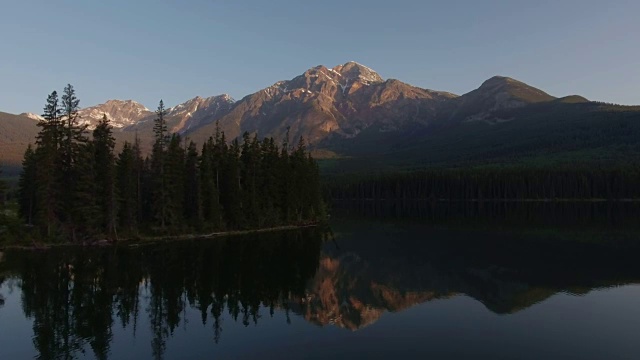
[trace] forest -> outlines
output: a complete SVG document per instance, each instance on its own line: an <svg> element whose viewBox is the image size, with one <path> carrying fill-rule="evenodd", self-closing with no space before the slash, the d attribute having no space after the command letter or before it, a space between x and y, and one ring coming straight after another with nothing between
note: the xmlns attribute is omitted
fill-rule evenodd
<svg viewBox="0 0 640 360"><path fill-rule="evenodd" d="M456 169L434 169L403 173L392 173L361 177L334 177L328 184L332 198L338 200L419 200L452 201L541 200L640 200L640 168L625 166L604 168L592 167L547 167L543 168L521 167L500 167L494 166Z"/></svg>
<svg viewBox="0 0 640 360"><path fill-rule="evenodd" d="M124 144L120 152L115 152L116 143L109 120L105 115L90 135L86 125L81 125L78 118L79 102L72 85L66 85L61 98L55 90L48 96L35 146L29 146L25 153L18 186L17 202L19 215L29 230L27 235L51 242L83 243L97 239L113 240L149 235L174 235L231 230L254 229L315 223L323 219L325 211L321 190L318 166L309 153L302 138L294 145L287 139L280 145L272 138L258 139L257 134L244 134L242 141L226 139L224 132L218 130L200 147L191 141L167 130L164 103L160 101L154 122L154 140L151 153L144 156L139 140Z"/></svg>

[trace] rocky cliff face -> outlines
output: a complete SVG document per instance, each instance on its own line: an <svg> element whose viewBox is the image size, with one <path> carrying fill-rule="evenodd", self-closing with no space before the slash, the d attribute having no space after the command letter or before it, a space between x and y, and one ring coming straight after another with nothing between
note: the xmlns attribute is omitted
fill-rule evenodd
<svg viewBox="0 0 640 360"><path fill-rule="evenodd" d="M230 112L219 120L221 129L231 138L239 136L244 132L257 133L261 136L273 136L280 139L284 138L288 128L293 141L302 135L310 144L316 144L330 137L346 139L355 137L369 128L377 132L394 131L410 123L427 123L435 116L437 105L456 96L452 94L418 88L396 80L386 80L369 68L353 61L330 69L322 65L310 69L291 80L277 82L273 85L238 101ZM214 125L210 124L190 133L190 137L201 141L213 133Z"/></svg>
<svg viewBox="0 0 640 360"><path fill-rule="evenodd" d="M111 122L112 126L117 129L121 129L134 124L154 113L142 105L132 100L110 100L102 104L82 109L78 112L80 124L87 124L89 129L93 129L105 114Z"/></svg>
<svg viewBox="0 0 640 360"><path fill-rule="evenodd" d="M195 130L200 127L216 121L229 112L236 100L225 94L218 96L203 98L198 96L168 110L167 117L173 123L170 131L178 133L183 133Z"/></svg>
<svg viewBox="0 0 640 360"><path fill-rule="evenodd" d="M169 131L176 133L183 134L195 131L203 126L214 123L229 112L236 101L228 95L227 94L205 98L198 96L171 108L167 109L165 117ZM139 133L151 133L153 128L153 120L157 117L155 113L151 114L141 119L134 124L123 130L130 132L136 131Z"/></svg>

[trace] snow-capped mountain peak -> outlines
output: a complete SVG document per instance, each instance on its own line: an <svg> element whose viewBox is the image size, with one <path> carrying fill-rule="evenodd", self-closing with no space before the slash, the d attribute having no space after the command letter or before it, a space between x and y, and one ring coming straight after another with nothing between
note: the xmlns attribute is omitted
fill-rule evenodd
<svg viewBox="0 0 640 360"><path fill-rule="evenodd" d="M88 125L89 129L93 129L105 114L111 122L112 127L120 129L136 123L140 120L153 114L150 110L138 102L131 100L109 100L102 104L82 109L79 112L79 123Z"/></svg>

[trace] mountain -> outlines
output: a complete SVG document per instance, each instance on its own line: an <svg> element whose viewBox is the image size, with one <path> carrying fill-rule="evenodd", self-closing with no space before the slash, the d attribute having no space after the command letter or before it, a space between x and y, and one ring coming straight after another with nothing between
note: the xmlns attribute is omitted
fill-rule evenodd
<svg viewBox="0 0 640 360"><path fill-rule="evenodd" d="M37 121L44 120L44 118L40 115L33 113L22 113L18 115L21 116L23 116Z"/></svg>
<svg viewBox="0 0 640 360"><path fill-rule="evenodd" d="M485 121L492 122L509 121L499 117L499 112L507 110L520 108L530 104L552 101L554 97L538 89L517 80L507 77L495 76L483 83L479 88L461 96L448 104L449 113L443 120L450 120L471 122L474 121Z"/></svg>
<svg viewBox="0 0 640 360"><path fill-rule="evenodd" d="M228 95L224 94L222 95L204 98L198 96L174 107L168 109L165 118L167 122L168 129L172 132L183 134L187 132L196 130L201 127L213 123L229 113L236 101ZM153 127L153 121L156 117L155 112L122 130L127 131L137 131L138 133L151 132Z"/></svg>
<svg viewBox="0 0 640 360"><path fill-rule="evenodd" d="M89 129L93 129L105 114L111 122L112 126L117 129L121 129L134 124L146 117L153 115L151 111L142 105L132 100L109 100L102 104L81 109L78 114L79 115L80 123L88 125Z"/></svg>
<svg viewBox="0 0 640 360"><path fill-rule="evenodd" d="M34 143L37 134L39 130L37 126L37 121L31 117L20 115L16 115L0 112L0 166L18 167L21 163L25 151L29 143Z"/></svg>
<svg viewBox="0 0 640 360"><path fill-rule="evenodd" d="M294 146L302 136L317 158L331 158L321 164L323 171L331 173L407 170L434 166L447 167L499 164L588 163L607 164L636 162L640 155L640 108L594 102L576 94L557 98L539 89L509 77L495 76L482 83L478 88L460 96L447 92L420 88L395 79L386 79L367 66L352 61L332 68L318 65L289 80L283 80L237 101L227 95L196 97L169 109L166 116L169 129L201 144L214 134L217 125L231 140L247 132L264 137L273 136L280 143L288 136ZM154 113L135 101L110 100L105 103L80 110L80 118L91 128L106 114L112 121L118 141L132 140L137 133L146 148L151 144ZM17 153L24 150L26 139L2 144L12 155L2 154L1 161L19 164ZM14 120L11 131L30 134L39 115L24 113L20 118L29 130L19 131Z"/></svg>
<svg viewBox="0 0 640 360"><path fill-rule="evenodd" d="M329 69L321 64L290 80L280 81L269 87L247 96L236 103L228 114L219 119L220 128L226 133L228 138L238 137L245 132L284 139L288 130L291 139L296 140L302 136L310 144L315 145L332 138L339 139L354 139L364 132L385 133L416 125L424 126L435 118L436 109L439 104L456 97L450 93L428 90L412 86L397 80L385 80L373 70L354 61ZM201 142L214 133L215 124L211 123L196 130L186 132L190 137Z"/></svg>

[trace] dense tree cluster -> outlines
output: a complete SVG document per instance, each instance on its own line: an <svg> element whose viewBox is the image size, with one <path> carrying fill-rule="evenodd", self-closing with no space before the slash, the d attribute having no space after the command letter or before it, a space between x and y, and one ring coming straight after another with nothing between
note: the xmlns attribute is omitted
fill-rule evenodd
<svg viewBox="0 0 640 360"><path fill-rule="evenodd" d="M565 199L606 199L611 200L640 199L640 169L628 167L604 169L570 168L554 168L540 169L508 167L507 168L453 169L432 170L409 173L379 175L375 177L334 179L330 186L332 199L377 199L474 200L542 200Z"/></svg>
<svg viewBox="0 0 640 360"><path fill-rule="evenodd" d="M4 204L6 200L7 185L3 179L2 178L2 169L0 166L0 210Z"/></svg>
<svg viewBox="0 0 640 360"><path fill-rule="evenodd" d="M302 138L294 149L287 140L279 147L272 138L262 139L245 133L241 143L237 138L228 143L223 132L218 131L198 150L195 144L167 131L164 103L160 101L154 125L155 138L151 154L143 157L139 140L124 144L119 154L114 153L115 143L110 122L105 116L89 138L86 125L81 125L78 116L79 103L72 86L68 84L61 99L55 91L48 97L35 147L30 146L25 153L19 187L20 213L27 223L34 226L47 238L70 238L75 242L102 235L116 240L119 234L136 235L141 232L160 234L231 229L260 228L317 221L323 216L324 209L321 197L318 166L307 151Z"/></svg>

